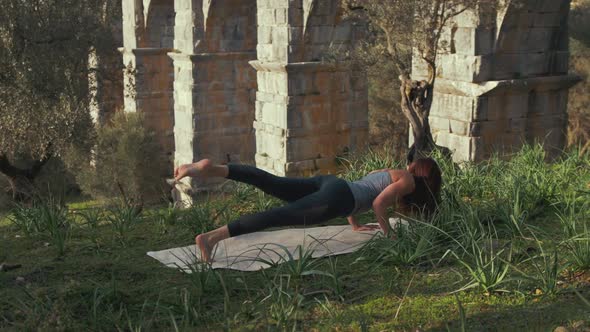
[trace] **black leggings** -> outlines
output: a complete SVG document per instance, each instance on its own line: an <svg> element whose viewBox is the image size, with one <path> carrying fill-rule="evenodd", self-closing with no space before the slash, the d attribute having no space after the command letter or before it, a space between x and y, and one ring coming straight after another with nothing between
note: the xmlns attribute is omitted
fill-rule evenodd
<svg viewBox="0 0 590 332"><path fill-rule="evenodd" d="M354 207L354 197L345 180L340 179L333 175L319 176L308 178L296 178L278 177L255 167L246 165L228 164L229 172L227 178L233 180L256 186L264 192L285 201L290 204L262 212L243 216L227 225L231 237L263 230L270 227L301 225L311 225L327 221L334 218L348 216Z"/></svg>

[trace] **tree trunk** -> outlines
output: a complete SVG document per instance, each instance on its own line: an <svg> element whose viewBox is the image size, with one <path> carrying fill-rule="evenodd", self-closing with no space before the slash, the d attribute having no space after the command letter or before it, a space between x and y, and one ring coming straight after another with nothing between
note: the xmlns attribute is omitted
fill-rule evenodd
<svg viewBox="0 0 590 332"><path fill-rule="evenodd" d="M401 105L402 111L411 124L414 140L407 157L409 163L416 159L427 157L435 150L441 151L446 156L450 156L450 149L436 145L432 136L428 118L433 99L433 83L424 80L420 81L412 81L407 73L406 75L400 75Z"/></svg>
<svg viewBox="0 0 590 332"><path fill-rule="evenodd" d="M33 200L36 190L34 182L42 168L49 160L51 156L49 155L40 160L34 162L30 168L26 169L20 169L11 164L6 155L0 153L0 173L5 175L10 185L11 196L15 201L26 202Z"/></svg>

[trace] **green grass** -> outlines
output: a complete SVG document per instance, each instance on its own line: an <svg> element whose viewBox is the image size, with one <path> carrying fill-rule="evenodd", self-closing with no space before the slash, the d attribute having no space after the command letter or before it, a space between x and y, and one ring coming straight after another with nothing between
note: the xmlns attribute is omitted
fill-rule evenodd
<svg viewBox="0 0 590 332"><path fill-rule="evenodd" d="M55 229L55 214L46 213L34 221L39 231L29 232L9 221L15 214L7 215L0 224L0 262L23 265L20 269L0 273L0 330L14 331L29 330L151 331L284 330L354 331L411 330L457 331L490 330L546 331L590 317L590 275L586 266L589 220L586 213L590 198L590 156L578 156L575 151L552 163L545 163L542 150L537 147L527 147L510 161L493 160L477 165L465 164L460 169L440 159L444 174L443 203L438 214L430 221L414 220L409 228L397 229L399 240L376 239L355 254L323 259L312 259L309 252L301 251L302 260L285 259L284 263L260 272L212 270L204 266L187 275L165 267L145 254L150 251L191 244L196 234L227 223L238 215L276 206L279 202L251 188L237 186L231 195L211 196L200 200L190 209L181 212L168 207L146 208L138 217L123 207L115 208L80 202L68 205L69 235L61 239ZM342 176L353 179L374 167L381 168L401 164L376 151L344 162L349 167ZM366 213L360 217L362 222L374 222L374 215ZM329 224L346 224L344 218Z"/></svg>

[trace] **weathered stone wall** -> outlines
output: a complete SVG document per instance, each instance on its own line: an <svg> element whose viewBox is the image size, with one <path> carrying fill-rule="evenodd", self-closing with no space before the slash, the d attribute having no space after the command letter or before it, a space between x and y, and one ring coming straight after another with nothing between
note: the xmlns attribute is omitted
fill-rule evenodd
<svg viewBox="0 0 590 332"><path fill-rule="evenodd" d="M454 150L454 160L483 160L495 153L506 155L521 148L524 143L543 142L551 156L564 147L568 89L577 79L568 75L568 54L567 21L570 0L527 0L523 2L510 2L503 12L495 13L482 6L478 11L465 13L455 18L449 25L443 38L450 45L438 57L438 69L434 100L430 117L431 126L437 143ZM413 74L415 78L424 78L426 74L424 64L414 58Z"/></svg>
<svg viewBox="0 0 590 332"><path fill-rule="evenodd" d="M368 136L367 105L367 82L363 72L341 64L329 64L322 61L327 50L352 47L352 41L358 38L358 31L352 23L341 21L340 0L123 0L124 47L122 51L126 68L125 85L125 111L142 111L157 130L165 155L174 150L174 164L190 163L206 157L216 162L238 162L253 163L276 174L289 175L334 170L336 156L363 146ZM206 186L213 183L195 180L194 186ZM173 142L169 141L173 131Z"/></svg>
<svg viewBox="0 0 590 332"><path fill-rule="evenodd" d="M340 0L123 0L124 47L122 51L126 72L125 110L142 111L159 134L164 155L170 156L173 150L176 165L206 158L219 162L241 162L252 163L275 174L291 175L333 171L336 156L365 146L368 134L367 107L367 82L364 73L341 62L325 62L324 54L352 47L362 37L354 24L340 18ZM436 86L430 121L437 143L452 148L456 160L482 160L497 152L507 154L527 143L543 141L549 151L563 147L566 118L567 90L577 79L568 75L567 19L570 0L525 0L524 4L508 1L504 11L494 12L484 6L458 16L447 26L442 39L448 43L439 56ZM426 76L425 65L415 58L413 72L414 79Z"/></svg>
<svg viewBox="0 0 590 332"><path fill-rule="evenodd" d="M123 2L123 39L126 46L120 49L123 55L124 73L124 104L126 112L140 112L144 115L147 125L156 132L156 138L160 147L162 162L166 167L168 175L172 173L173 166L172 162L175 149L174 134L174 114L173 110L174 100L174 74L172 61L167 54L172 50L174 38L174 0L160 0L144 1L130 0Z"/></svg>
<svg viewBox="0 0 590 332"><path fill-rule="evenodd" d="M255 139L253 126L256 83L255 70L247 63L256 58L256 9L255 0L241 1L235 0L199 1L182 0L176 2L176 29L175 52L168 55L174 59L175 75L175 137L176 145L175 164L190 163L206 157L218 163L229 162L237 162L254 163ZM193 185L199 187L213 185L215 181L204 181L194 178Z"/></svg>
<svg viewBox="0 0 590 332"><path fill-rule="evenodd" d="M159 48L166 48L171 49L174 45L175 15L174 5L173 4L174 0L152 0L149 6L149 14L148 12L145 36L142 41L142 47Z"/></svg>
<svg viewBox="0 0 590 332"><path fill-rule="evenodd" d="M250 62L257 71L258 89L256 96L256 166L279 175L292 175L334 171L336 158L339 154L365 146L368 134L367 106L368 100L366 75L360 71L356 71L345 65L322 63L322 55L332 47L351 47L356 32L351 22L341 22L339 12L340 1L334 0L313 1L309 0L281 1L258 0L258 32L257 61Z"/></svg>

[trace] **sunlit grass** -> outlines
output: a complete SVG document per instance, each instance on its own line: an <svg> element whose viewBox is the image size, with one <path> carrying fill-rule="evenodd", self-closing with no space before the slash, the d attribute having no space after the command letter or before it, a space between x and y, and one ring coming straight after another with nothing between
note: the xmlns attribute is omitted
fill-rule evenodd
<svg viewBox="0 0 590 332"><path fill-rule="evenodd" d="M355 330L396 330L423 329L478 330L494 324L501 330L550 330L563 322L589 317L590 310L581 299L590 298L590 289L581 276L588 272L588 207L590 203L590 156L571 152L552 163L546 162L540 146L525 147L506 162L497 158L478 164L457 165L435 155L443 171L444 183L441 206L433 218L407 216L409 226L398 228L396 241L377 237L357 253L315 260L308 249L298 248L300 259L285 253L283 261L264 271L247 273L227 270L211 270L208 265L193 265L193 273L187 274L162 266L144 253L149 250L158 250L193 243L195 235L226 223L242 214L264 210L283 203L247 186L237 185L225 194L202 197L189 209L181 211L168 206L146 207L140 213L129 207L80 202L58 209L49 202L44 203L49 211L62 211L70 222L60 260L55 260L60 238L58 232L51 233L51 218L44 218L40 205L23 206L6 213L0 236L0 260L24 266L20 269L0 273L0 329L17 330L202 330ZM389 156L387 151L373 151L343 160L343 178L355 180L374 169L405 166ZM375 222L371 212L359 216L360 222ZM341 217L329 223L346 224ZM275 250L282 253L286 249L275 245Z"/></svg>

